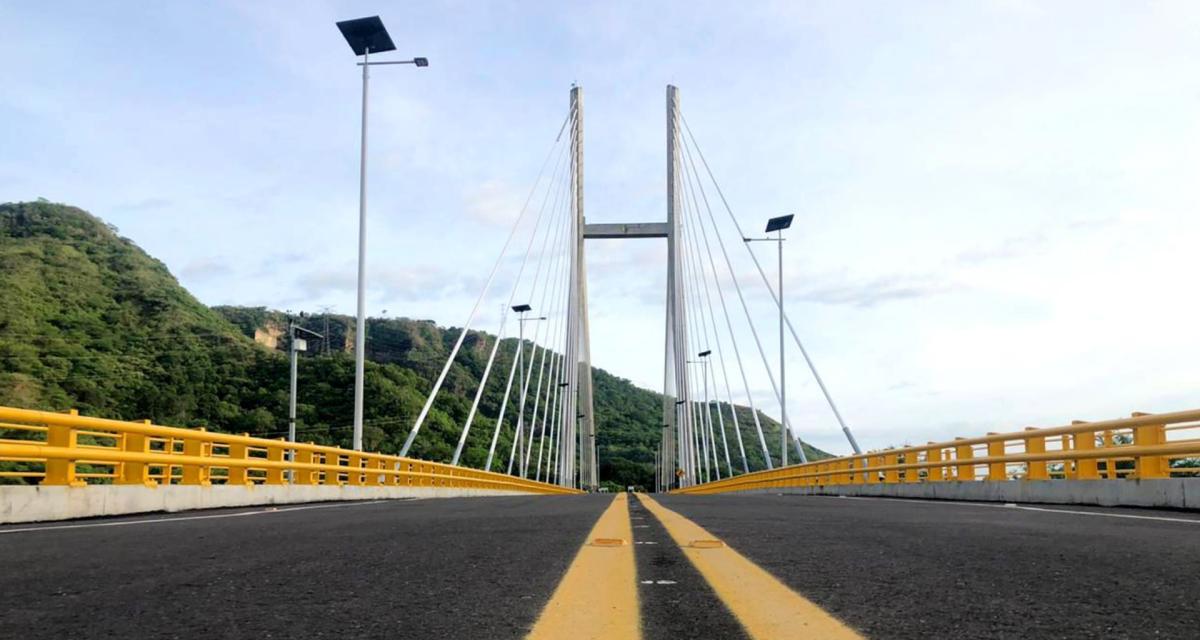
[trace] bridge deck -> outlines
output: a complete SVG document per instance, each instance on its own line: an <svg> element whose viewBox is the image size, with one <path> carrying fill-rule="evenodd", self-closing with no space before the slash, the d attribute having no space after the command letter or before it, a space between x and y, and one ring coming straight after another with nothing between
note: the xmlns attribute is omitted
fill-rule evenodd
<svg viewBox="0 0 1200 640"><path fill-rule="evenodd" d="M8 579L0 582L3 637L378 637L519 638L531 631L578 552L612 499L609 495L392 501L246 509L0 527L0 562ZM656 497L659 504L728 544L750 562L728 565L746 577L761 567L796 593L870 638L1193 637L1200 623L1194 597L1200 578L1200 515L1175 512L996 505L767 495ZM617 587L636 591L643 638L747 637L746 603L733 603L708 571L701 573L664 527L661 514L632 499L619 517L628 518L634 544L613 549L636 557L636 583Z"/></svg>

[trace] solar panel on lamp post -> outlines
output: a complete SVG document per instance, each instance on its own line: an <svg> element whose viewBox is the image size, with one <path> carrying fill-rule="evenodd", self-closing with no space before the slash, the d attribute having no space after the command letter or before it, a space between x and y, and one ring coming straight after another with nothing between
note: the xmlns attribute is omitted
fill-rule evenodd
<svg viewBox="0 0 1200 640"><path fill-rule="evenodd" d="M362 93L361 116L359 230L355 350L355 375L353 433L352 445L354 450L362 450L365 352L365 262L366 234L366 193L369 66L389 64L413 64L418 67L428 67L428 59L420 57L403 61L369 61L370 54L394 51L396 48L379 16L361 18L337 22L337 26L356 56L362 56Z"/></svg>

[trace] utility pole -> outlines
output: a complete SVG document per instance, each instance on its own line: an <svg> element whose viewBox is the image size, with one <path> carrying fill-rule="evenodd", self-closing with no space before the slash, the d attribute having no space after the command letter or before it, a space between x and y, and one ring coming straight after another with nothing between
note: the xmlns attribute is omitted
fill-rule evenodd
<svg viewBox="0 0 1200 640"><path fill-rule="evenodd" d="M330 353L330 342L331 338L329 318L333 310L332 305L322 305L319 309L322 314L324 326L323 327L324 337L322 343L324 347L324 355L328 356Z"/></svg>
<svg viewBox="0 0 1200 640"><path fill-rule="evenodd" d="M290 362L289 399L289 417L288 440L291 444L296 442L297 379L298 363L298 353L305 345L298 344L296 336L296 326L294 321L289 315L288 322ZM289 450L288 456L289 461L293 459L294 450Z"/></svg>

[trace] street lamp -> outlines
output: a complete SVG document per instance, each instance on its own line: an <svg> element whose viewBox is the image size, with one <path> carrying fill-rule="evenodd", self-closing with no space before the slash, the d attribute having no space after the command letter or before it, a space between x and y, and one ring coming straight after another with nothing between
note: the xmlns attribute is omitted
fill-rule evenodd
<svg viewBox="0 0 1200 640"><path fill-rule="evenodd" d="M526 465L523 453L525 448L520 445L523 441L523 424L526 394L525 368L524 361L524 341L523 337L524 323L528 321L545 321L546 317L529 318L524 315L533 309L529 304L518 304L510 308L518 314L519 333L518 352L518 367L520 371L520 377L521 399L519 405L519 409L515 447L514 451L522 452L518 465L519 474L524 478L526 474ZM511 458L509 472L511 474Z"/></svg>
<svg viewBox="0 0 1200 640"><path fill-rule="evenodd" d="M373 65L390 64L413 64L418 67L428 67L428 59L419 57L411 60L369 62L369 54L394 51L396 47L378 15L369 17L338 22L337 26L356 56L362 56L362 87L360 165L360 192L357 279L357 315L355 339L355 371L353 437L353 450L362 450L365 349L365 283L367 142L368 106L368 68Z"/></svg>
<svg viewBox="0 0 1200 640"><path fill-rule="evenodd" d="M708 385L709 377L708 364L712 350L706 349L697 354L703 364L705 415L711 435L712 424L712 411ZM722 442L726 443L724 448L727 465L727 469L730 476L733 475L727 444L725 440L725 433L722 426L721 432L722 438ZM714 461L718 458L715 439L712 442ZM714 462L714 467L717 471L718 478L719 480L719 463ZM719 397L717 411L719 418ZM714 374L714 390L716 383Z"/></svg>
<svg viewBox="0 0 1200 640"><path fill-rule="evenodd" d="M702 413L697 413L698 424L692 425L700 430L697 435L698 442L697 446L701 462L697 466L697 479L700 479L702 473L704 482L711 482L711 472L709 468L710 459L706 435L706 428L707 424ZM702 365L702 375L706 386L707 380L707 364L706 360L694 360L688 359L684 361L689 365ZM707 402L705 406L707 410Z"/></svg>
<svg viewBox="0 0 1200 640"><path fill-rule="evenodd" d="M698 353L699 360L687 360L687 364L698 364L702 366L703 392L703 402L704 410L700 427L702 431L701 440L704 440L704 433L708 433L710 453L704 457L706 467L711 460L715 472L719 480L719 466L717 459L716 443L712 433L711 412L708 384L708 356L711 355L711 350L705 350Z"/></svg>
<svg viewBox="0 0 1200 640"><path fill-rule="evenodd" d="M685 486L685 479L690 480L692 476L694 457L692 451L692 442L688 434L687 426L683 420L683 406L688 400L675 400L675 417L678 460L678 465L683 469L683 474L680 478L679 487Z"/></svg>
<svg viewBox="0 0 1200 640"><path fill-rule="evenodd" d="M294 444L296 439L297 387L298 353L307 350L307 341L296 336L297 331L303 332L319 339L323 339L323 335L298 326L289 315L290 380L288 442ZM290 448L288 454L288 461L294 461L295 455L295 448ZM287 478L291 481L293 472L289 469ZM299 316L304 317L303 311Z"/></svg>
<svg viewBox="0 0 1200 640"><path fill-rule="evenodd" d="M660 491L661 474L660 461L660 455L661 443L660 446L655 449L654 461L655 477L654 492L657 493Z"/></svg>
<svg viewBox="0 0 1200 640"><path fill-rule="evenodd" d="M786 385L784 337L783 266L783 242L782 231L790 227L794 217L792 214L770 218L764 231L768 233L775 232L777 236L756 239L744 238L744 242L765 241L772 241L777 243L778 249L778 291L779 325L780 370L781 433L781 466L787 466L788 450L788 438L786 398ZM803 450L798 443L798 447L802 460L805 458Z"/></svg>
<svg viewBox="0 0 1200 640"><path fill-rule="evenodd" d="M658 471L660 479L659 483L660 491L667 491L672 485L672 478L674 470L674 464L669 469L668 464L674 460L671 449L669 445L669 424L660 424L661 433L659 449L660 453L659 460L660 468Z"/></svg>

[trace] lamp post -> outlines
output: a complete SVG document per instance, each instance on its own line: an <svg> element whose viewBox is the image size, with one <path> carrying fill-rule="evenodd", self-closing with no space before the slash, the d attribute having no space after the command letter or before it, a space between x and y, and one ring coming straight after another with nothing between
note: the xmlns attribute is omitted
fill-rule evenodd
<svg viewBox="0 0 1200 640"><path fill-rule="evenodd" d="M525 322L546 320L546 317L529 318L524 315L532 309L529 304L512 305L512 310L518 314L519 335L518 350L518 367L520 371L520 378L521 398L519 404L519 409L516 433L515 447L514 451L519 453L518 465L518 472L521 477L525 477L527 470L523 453L525 448L520 445L523 441L523 427L526 392L523 331ZM509 472L511 474L511 458Z"/></svg>
<svg viewBox="0 0 1200 640"><path fill-rule="evenodd" d="M744 238L744 242L765 241L772 241L777 243L778 251L778 298L779 320L780 382L781 424L781 466L787 466L788 450L788 438L786 392L786 382L784 340L784 328L785 324L783 294L783 244L782 231L790 227L794 217L793 213L769 219L764 232L768 233L775 232L777 236L756 239ZM799 449L802 460L804 459L803 449Z"/></svg>
<svg viewBox="0 0 1200 640"><path fill-rule="evenodd" d="M672 485L674 475L675 465L671 463L676 459L670 446L671 440L671 435L668 431L670 425L662 423L661 428L662 433L660 437L659 456L659 463L661 467L659 471L660 481L659 480L660 491L664 492L669 491Z"/></svg>
<svg viewBox="0 0 1200 640"><path fill-rule="evenodd" d="M692 442L687 427L681 418L683 414L682 407L687 401L683 400L675 400L675 409L677 462L678 468L676 472L678 480L678 487L690 486L693 475L693 465Z"/></svg>
<svg viewBox="0 0 1200 640"><path fill-rule="evenodd" d="M705 482L711 481L713 473L710 464L712 460L712 445L710 441L706 416L708 411L707 392L707 361L702 358L698 360L685 360L688 365L701 365L705 390L703 403L705 408L705 412L697 414L696 427L699 431L698 435L701 463L698 467L698 473L702 470Z"/></svg>
<svg viewBox="0 0 1200 640"><path fill-rule="evenodd" d="M714 468L720 480L719 464L715 436L713 436L712 413L708 384L709 378L708 359L712 352L709 348L697 354L703 364L704 388L704 399L705 415L710 435ZM729 459L728 449L724 430L722 425L721 432L729 475L732 476L732 468ZM719 418L719 399L717 410ZM714 375L714 388L716 383Z"/></svg>
<svg viewBox="0 0 1200 640"><path fill-rule="evenodd" d="M289 315L289 350L290 354L289 411L288 442L294 444L296 440L297 389L298 353L307 350L307 341L296 337L297 330L309 334L319 339L323 338L322 334L311 331L297 325ZM294 461L296 449L292 448L288 452L288 461ZM289 483L291 481L293 472L289 469L288 474ZM299 316L304 317L303 311Z"/></svg>
<svg viewBox="0 0 1200 640"><path fill-rule="evenodd" d="M575 431L576 435L575 440L577 447L576 453L573 457L573 461L577 460L586 445L583 441L583 436L582 432L578 427L580 422L586 415L582 413L577 413L575 420ZM578 489L583 489L582 470L577 463L573 472L573 477L574 487ZM578 398L579 391L576 387L576 394Z"/></svg>
<svg viewBox="0 0 1200 640"><path fill-rule="evenodd" d="M657 493L660 491L661 471L659 464L660 447L655 449L654 460L655 477L654 492Z"/></svg>
<svg viewBox="0 0 1200 640"><path fill-rule="evenodd" d="M360 191L357 278L357 314L355 340L355 376L353 430L353 450L362 450L365 349L365 283L367 142L368 106L368 68L373 65L400 64L412 64L418 67L428 67L428 59L421 57L400 61L369 62L369 54L392 51L396 48L378 16L368 17L338 22L337 26L356 56L362 56L362 86L360 164Z"/></svg>
<svg viewBox="0 0 1200 640"><path fill-rule="evenodd" d="M565 438L567 437L568 425L564 408L568 401L570 381L563 381L558 383L559 391L559 397L556 411L560 411L554 418L559 422L557 429L558 439L556 443L555 464L556 481L559 485L564 486L564 467L566 463L565 455L568 450L565 443Z"/></svg>

